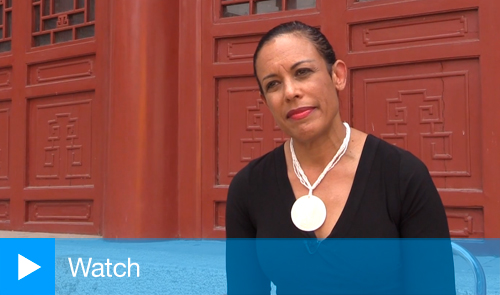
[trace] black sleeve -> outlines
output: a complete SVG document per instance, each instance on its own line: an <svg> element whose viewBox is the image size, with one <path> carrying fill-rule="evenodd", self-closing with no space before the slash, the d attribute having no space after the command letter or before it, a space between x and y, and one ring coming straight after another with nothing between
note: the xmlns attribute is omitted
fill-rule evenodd
<svg viewBox="0 0 500 295"><path fill-rule="evenodd" d="M402 154L400 165L400 196L402 200L400 232L402 238L450 238L447 220L443 204L427 168L423 162L408 152Z"/></svg>
<svg viewBox="0 0 500 295"><path fill-rule="evenodd" d="M248 200L252 193L248 175L248 169L244 169L235 176L230 185L227 199L226 216L226 264L227 286L227 294L270 294L270 281L263 273L258 261L255 244L256 234L256 230L250 216L248 208Z"/></svg>
<svg viewBox="0 0 500 295"><path fill-rule="evenodd" d="M408 152L404 152L401 157L400 170L400 190L401 204L400 233L403 247L404 281L407 294L456 294L455 285L453 256L449 231L447 220L443 204L426 166L417 158Z"/></svg>

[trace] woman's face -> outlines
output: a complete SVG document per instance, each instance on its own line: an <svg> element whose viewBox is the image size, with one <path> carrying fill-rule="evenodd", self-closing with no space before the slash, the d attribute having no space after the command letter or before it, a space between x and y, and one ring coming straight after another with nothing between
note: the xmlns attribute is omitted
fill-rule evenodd
<svg viewBox="0 0 500 295"><path fill-rule="evenodd" d="M276 37L263 46L256 60L256 72L263 89L263 98L281 129L298 141L308 141L323 135L328 135L333 129L335 119L339 120L337 90L342 90L345 86L345 64L340 61L334 65L332 76L328 72L326 63L312 43L305 37L295 34L287 34Z"/></svg>

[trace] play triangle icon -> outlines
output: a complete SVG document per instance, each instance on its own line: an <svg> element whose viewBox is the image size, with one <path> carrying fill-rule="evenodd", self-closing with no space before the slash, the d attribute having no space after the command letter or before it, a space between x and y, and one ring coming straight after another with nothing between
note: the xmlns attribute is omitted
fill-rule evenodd
<svg viewBox="0 0 500 295"><path fill-rule="evenodd" d="M37 270L41 267L35 263L19 254L18 255L18 280L20 280L30 274Z"/></svg>

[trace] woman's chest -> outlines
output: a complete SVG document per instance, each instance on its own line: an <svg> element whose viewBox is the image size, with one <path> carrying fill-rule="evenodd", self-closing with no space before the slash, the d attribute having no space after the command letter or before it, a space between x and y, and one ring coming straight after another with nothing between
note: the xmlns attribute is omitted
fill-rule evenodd
<svg viewBox="0 0 500 295"><path fill-rule="evenodd" d="M308 194L308 190L300 183L292 180L288 183L283 183L282 179L268 178L260 185L256 187L249 201L249 208L252 220L257 231L257 238L322 238L327 236L344 238L399 237L397 224L398 206L393 202L394 197L386 189L387 185L374 177L371 181L351 181L350 185L345 181L329 181L327 177L324 182L313 194L326 199L327 215L323 232L312 233L299 230L292 221L291 214L292 207L297 197Z"/></svg>
<svg viewBox="0 0 500 295"><path fill-rule="evenodd" d="M298 179L293 171L289 171L288 175L295 200L298 199L309 194L313 195L320 199L326 208L326 218L322 224L315 232L316 238L324 238L328 237L336 226L342 214L346 207L350 194L354 180L354 173L333 173L325 176L319 184L311 191Z"/></svg>

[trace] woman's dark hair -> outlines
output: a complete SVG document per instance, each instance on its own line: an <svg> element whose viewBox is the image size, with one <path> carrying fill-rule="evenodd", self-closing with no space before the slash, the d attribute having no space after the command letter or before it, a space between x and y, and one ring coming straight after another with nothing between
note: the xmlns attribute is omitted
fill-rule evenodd
<svg viewBox="0 0 500 295"><path fill-rule="evenodd" d="M308 39L315 47L326 63L329 74L332 75L332 67L336 61L335 53L330 43L320 30L298 21L293 21L291 22L283 23L273 28L264 35L259 42L253 57L253 63L254 75L257 80L261 93L264 93L256 72L256 62L259 53L264 45L275 38L282 35L289 34L298 34Z"/></svg>

